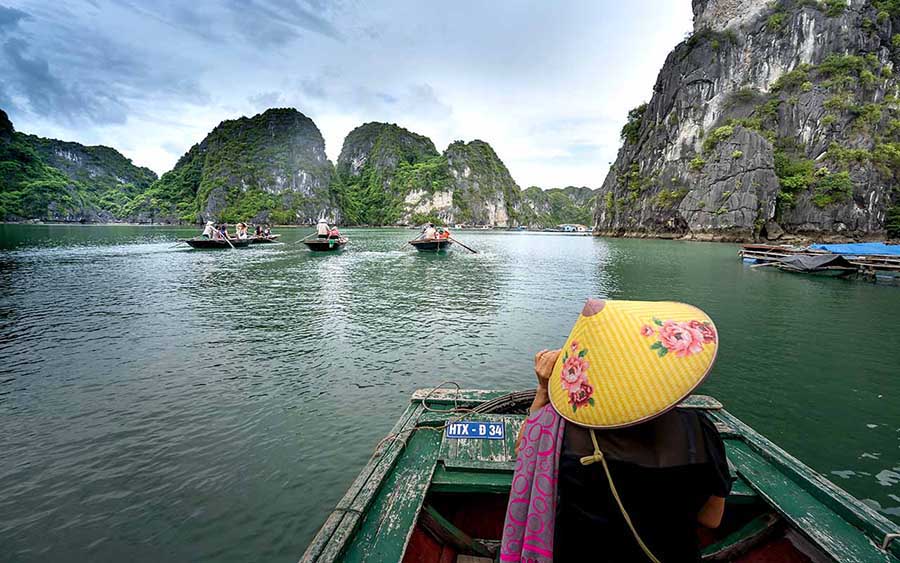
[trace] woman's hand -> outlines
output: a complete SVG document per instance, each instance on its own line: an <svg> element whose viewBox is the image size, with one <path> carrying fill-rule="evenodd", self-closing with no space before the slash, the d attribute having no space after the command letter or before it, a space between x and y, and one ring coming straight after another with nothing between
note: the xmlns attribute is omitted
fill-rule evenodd
<svg viewBox="0 0 900 563"><path fill-rule="evenodd" d="M535 355L535 361L534 368L538 384L535 398L531 407L530 412L535 412L549 403L548 383L554 367L562 350L542 350Z"/></svg>
<svg viewBox="0 0 900 563"><path fill-rule="evenodd" d="M550 402L548 388L549 379L552 374L553 368L562 350L542 350L535 355L535 373L538 384L535 397L530 408L530 413L534 413L544 407ZM516 453L518 453L521 443L526 423L523 423L517 437L515 449Z"/></svg>

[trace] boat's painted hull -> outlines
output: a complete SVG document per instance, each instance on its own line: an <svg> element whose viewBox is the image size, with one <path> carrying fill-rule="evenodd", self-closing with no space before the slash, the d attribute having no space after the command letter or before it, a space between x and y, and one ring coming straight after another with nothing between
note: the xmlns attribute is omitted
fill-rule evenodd
<svg viewBox="0 0 900 563"><path fill-rule="evenodd" d="M410 241L410 244L419 251L426 252L439 252L448 250L452 246L452 241L444 239L442 240L420 240Z"/></svg>
<svg viewBox="0 0 900 563"><path fill-rule="evenodd" d="M304 562L360 561L457 561L457 556L466 555L495 560L515 464L515 441L534 393L521 393L509 400L506 392L484 391L429 390L417 392L388 437L378 445L376 451L300 559ZM704 560L753 562L798 561L825 560L862 563L871 562L900 563L900 539L881 550L886 535L898 527L729 414L713 398L694 396L682 403L682 408L703 409L721 432L735 480L732 492L726 503L725 519L718 530L701 533ZM503 424L506 436L499 440L452 439L445 436L446 425L463 419Z"/></svg>
<svg viewBox="0 0 900 563"><path fill-rule="evenodd" d="M254 236L249 239L251 244L267 244L274 243L278 242L279 235L272 235L268 237L260 236Z"/></svg>
<svg viewBox="0 0 900 563"><path fill-rule="evenodd" d="M251 242L247 239L239 240L241 239L232 240L230 245L228 241L207 239L203 238L204 239L188 239L184 241L193 248L198 249L221 249L242 248L247 247Z"/></svg>
<svg viewBox="0 0 900 563"><path fill-rule="evenodd" d="M348 239L313 239L311 240L304 240L303 242L311 251L322 252L334 252L340 250L349 242Z"/></svg>

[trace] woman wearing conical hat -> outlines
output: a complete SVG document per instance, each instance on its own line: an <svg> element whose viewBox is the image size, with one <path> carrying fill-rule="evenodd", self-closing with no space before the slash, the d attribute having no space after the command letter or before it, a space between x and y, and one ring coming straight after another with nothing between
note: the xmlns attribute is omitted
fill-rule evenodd
<svg viewBox="0 0 900 563"><path fill-rule="evenodd" d="M324 218L320 218L317 224L317 238L328 238L330 229L327 220Z"/></svg>
<svg viewBox="0 0 900 563"><path fill-rule="evenodd" d="M530 561L541 563L577 561L668 562L700 561L697 526L718 527L731 484L723 443L714 425L700 411L677 408L678 404L700 385L714 365L719 338L711 318L695 307L680 303L588 300L563 349L539 352L534 360L539 386L529 417L522 431L501 549L501 561Z"/></svg>

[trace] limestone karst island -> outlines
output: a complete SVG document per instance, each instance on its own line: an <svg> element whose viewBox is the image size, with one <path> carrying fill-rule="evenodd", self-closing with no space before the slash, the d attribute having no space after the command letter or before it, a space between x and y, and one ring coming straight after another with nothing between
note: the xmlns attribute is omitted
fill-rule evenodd
<svg viewBox="0 0 900 563"><path fill-rule="evenodd" d="M49 562L556 563L581 562L900 563L900 393L898 364L900 304L900 0L674 0L432 3L275 0L186 2L0 0L0 562Z"/></svg>

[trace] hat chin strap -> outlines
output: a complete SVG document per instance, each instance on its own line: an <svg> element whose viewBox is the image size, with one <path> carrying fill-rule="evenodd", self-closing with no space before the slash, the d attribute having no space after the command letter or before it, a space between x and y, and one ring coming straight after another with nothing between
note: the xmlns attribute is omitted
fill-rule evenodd
<svg viewBox="0 0 900 563"><path fill-rule="evenodd" d="M646 556L654 563L661 563L653 554L642 540L632 522L619 496L604 456L598 445L594 429L590 429L590 434L594 449L594 454L580 458L580 463L584 466L588 466L598 462L601 463L607 478L610 489L624 519L638 544Z"/></svg>

